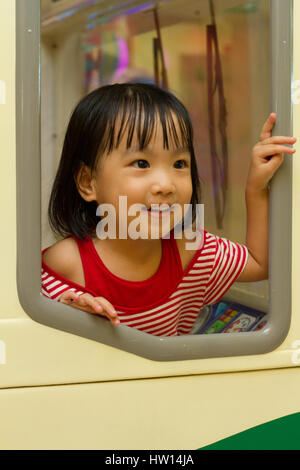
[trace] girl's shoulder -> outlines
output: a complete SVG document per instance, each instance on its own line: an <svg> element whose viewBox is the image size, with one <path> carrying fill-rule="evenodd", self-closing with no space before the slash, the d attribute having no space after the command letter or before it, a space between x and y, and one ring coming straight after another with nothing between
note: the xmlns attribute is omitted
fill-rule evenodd
<svg viewBox="0 0 300 470"><path fill-rule="evenodd" d="M84 286L84 277L79 250L76 241L72 237L68 237L55 243L55 244L43 251L42 259L45 265L50 268L58 274L71 281Z"/></svg>

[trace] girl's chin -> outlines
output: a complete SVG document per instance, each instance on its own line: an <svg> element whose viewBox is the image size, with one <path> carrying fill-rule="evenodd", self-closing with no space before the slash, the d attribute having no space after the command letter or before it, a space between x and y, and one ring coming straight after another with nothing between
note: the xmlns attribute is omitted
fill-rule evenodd
<svg viewBox="0 0 300 470"><path fill-rule="evenodd" d="M171 232L173 228L173 224L168 222L164 223L163 219L155 219L154 224L152 220L148 225L148 231L145 227L142 231L144 237L150 239L155 239L162 238L167 235Z"/></svg>

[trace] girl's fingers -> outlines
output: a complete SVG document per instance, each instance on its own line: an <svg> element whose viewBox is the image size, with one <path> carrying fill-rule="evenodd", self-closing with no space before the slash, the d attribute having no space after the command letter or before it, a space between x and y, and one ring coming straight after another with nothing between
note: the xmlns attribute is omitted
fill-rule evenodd
<svg viewBox="0 0 300 470"><path fill-rule="evenodd" d="M79 298L77 303L79 306L87 308L90 313L101 313L103 309L100 304L96 301L96 298L89 294L84 294Z"/></svg>
<svg viewBox="0 0 300 470"><path fill-rule="evenodd" d="M79 298L78 304L84 307L88 308L89 313L94 313L99 314L108 318L113 324L118 325L120 322L118 318L115 310L109 301L101 297L95 298L89 294L85 294Z"/></svg>
<svg viewBox="0 0 300 470"><path fill-rule="evenodd" d="M270 156L278 154L292 154L296 152L296 149L283 145L282 145L268 144L270 145L266 145L258 147L257 151L257 155L260 157L264 158Z"/></svg>
<svg viewBox="0 0 300 470"><path fill-rule="evenodd" d="M273 136L273 137L265 139L263 142L259 143L259 145L274 144L284 144L293 145L298 140L294 137L280 136Z"/></svg>
<svg viewBox="0 0 300 470"><path fill-rule="evenodd" d="M103 312L107 317L107 318L113 322L113 324L119 324L120 322L118 318L116 310L114 308L110 302L106 299L102 297L97 298L95 299L100 303L103 308Z"/></svg>
<svg viewBox="0 0 300 470"><path fill-rule="evenodd" d="M271 137L271 132L275 123L276 119L276 113L271 113L268 118L264 124L262 128L260 139L260 141L262 141L270 137Z"/></svg>

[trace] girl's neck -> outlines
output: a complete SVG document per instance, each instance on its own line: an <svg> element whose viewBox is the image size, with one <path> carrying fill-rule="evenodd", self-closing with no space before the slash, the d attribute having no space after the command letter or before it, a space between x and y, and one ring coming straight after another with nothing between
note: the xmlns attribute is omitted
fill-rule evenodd
<svg viewBox="0 0 300 470"><path fill-rule="evenodd" d="M123 258L127 258L137 265L137 266L141 264L146 263L159 253L161 253L162 247L161 239L140 239L134 240L129 238L127 239L112 239L108 238L104 240L98 239L97 237L92 240L97 251L101 252L105 251L108 252L112 252L117 255Z"/></svg>

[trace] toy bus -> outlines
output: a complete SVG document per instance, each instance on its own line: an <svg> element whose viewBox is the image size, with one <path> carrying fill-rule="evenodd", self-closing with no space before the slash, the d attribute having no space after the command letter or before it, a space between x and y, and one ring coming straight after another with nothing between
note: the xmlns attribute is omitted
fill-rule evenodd
<svg viewBox="0 0 300 470"><path fill-rule="evenodd" d="M1 229L0 388L0 449L199 449L280 418L296 415L300 410L300 312L297 304L300 258L298 243L300 237L299 188L300 163L287 155L270 188L270 265L268 281L250 284L236 283L218 303L207 307L196 322L191 334L177 337L157 337L125 326L113 327L108 321L46 298L41 291L41 250L56 241L47 223L47 205L70 113L81 97L102 84L132 81L156 83L175 93L188 107L195 129L195 143L205 208L205 229L243 244L245 233L245 214L244 193L251 147L258 140L260 128L269 112L276 111L278 118L273 133L298 137L300 133L300 57L296 46L299 41L300 3L296 0L162 0L156 1L130 0L124 3L117 0L1 0L0 5L0 67ZM213 125L217 156L212 152L210 131ZM216 116L213 124L209 110ZM219 176L226 173L226 181Z"/></svg>

